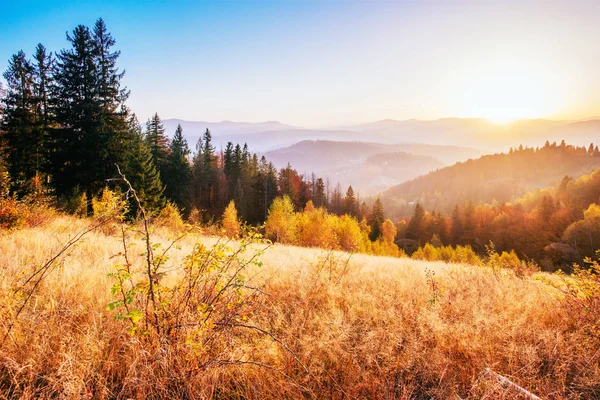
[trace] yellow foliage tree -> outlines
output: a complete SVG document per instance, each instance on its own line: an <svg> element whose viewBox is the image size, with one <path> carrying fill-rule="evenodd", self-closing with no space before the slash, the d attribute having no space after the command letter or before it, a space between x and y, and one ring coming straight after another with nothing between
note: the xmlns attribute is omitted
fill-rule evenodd
<svg viewBox="0 0 600 400"><path fill-rule="evenodd" d="M235 203L232 199L224 211L222 218L222 227L224 235L229 238L235 238L239 237L241 230L241 223L238 218L237 210L235 206Z"/></svg>
<svg viewBox="0 0 600 400"><path fill-rule="evenodd" d="M297 215L296 218L297 238L298 244L305 246L313 247L334 248L337 244L334 228L335 224L335 216L330 216L324 208L315 208L310 200L305 207L304 212Z"/></svg>
<svg viewBox="0 0 600 400"><path fill-rule="evenodd" d="M336 219L335 229L338 245L341 249L350 252L365 252L365 247L363 244L363 236L361 228L358 222L352 217L346 214ZM365 236L368 240L368 231Z"/></svg>
<svg viewBox="0 0 600 400"><path fill-rule="evenodd" d="M397 230L392 221L388 219L387 219L383 222L382 227L382 236L383 240L386 244L390 245L394 244L395 237L397 232Z"/></svg>
<svg viewBox="0 0 600 400"><path fill-rule="evenodd" d="M265 226L266 236L270 239L282 243L290 244L295 242L296 233L296 229L294 207L289 197L286 194L283 198L279 197L274 200L269 210Z"/></svg>

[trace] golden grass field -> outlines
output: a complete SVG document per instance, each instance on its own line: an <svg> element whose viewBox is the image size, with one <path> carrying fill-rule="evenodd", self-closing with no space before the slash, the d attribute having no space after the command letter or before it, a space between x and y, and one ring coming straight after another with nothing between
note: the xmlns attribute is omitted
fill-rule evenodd
<svg viewBox="0 0 600 400"><path fill-rule="evenodd" d="M220 332L205 348L193 348L193 344L128 333L127 321L116 320L106 305L115 299L110 290L114 282L108 275L123 248L119 229L100 229L86 235L64 255L38 287L15 322L15 309L24 300L13 292L33 270L54 255L70 237L88 224L89 220L60 216L41 226L0 232L0 331L2 337L12 322L14 326L0 349L0 398L186 398L257 399L272 398L399 399L426 398L453 399L517 399L520 393L499 384L498 380L484 372L488 368L538 396L550 399L600 399L600 340L583 324L578 311L566 307L553 289L535 277L519 278L507 271L495 272L488 268L360 255L272 244L262 256L263 267L250 265L245 273L247 286L258 286L263 291L244 307L243 323L264 329L231 329ZM198 241L210 247L220 239L192 233L179 241L165 264L165 282L176 281L183 262ZM130 253L135 263L142 262L143 242L130 232ZM175 234L164 227L154 230L152 240L166 245ZM265 245L250 245L250 253Z"/></svg>

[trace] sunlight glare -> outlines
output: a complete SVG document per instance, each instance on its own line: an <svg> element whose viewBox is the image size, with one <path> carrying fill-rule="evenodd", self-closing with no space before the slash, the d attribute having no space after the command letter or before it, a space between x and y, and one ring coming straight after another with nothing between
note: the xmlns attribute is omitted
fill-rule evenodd
<svg viewBox="0 0 600 400"><path fill-rule="evenodd" d="M465 98L465 104L468 109L467 115L484 118L493 123L502 124L507 124L520 119L531 119L547 117L561 110L562 96L556 96L555 77L544 66L518 60L508 60L479 65L466 83ZM551 97L549 93L555 94Z"/></svg>

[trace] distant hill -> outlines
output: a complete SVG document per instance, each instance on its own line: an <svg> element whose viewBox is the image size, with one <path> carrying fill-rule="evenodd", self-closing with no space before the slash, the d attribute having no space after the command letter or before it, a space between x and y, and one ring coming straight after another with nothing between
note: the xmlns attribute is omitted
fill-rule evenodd
<svg viewBox="0 0 600 400"><path fill-rule="evenodd" d="M497 202L503 203L513 201L531 190L557 184L565 176L577 177L589 173L600 166L600 152L590 156L586 148L567 145L563 146L554 146L550 145L539 149L527 148L509 153L487 155L475 160L469 160L433 172L393 187L382 193L382 198L389 214L397 217L411 215L413 206L410 202L420 202L429 210L435 210L450 213L456 204L463 204L469 201L479 204Z"/></svg>
<svg viewBox="0 0 600 400"><path fill-rule="evenodd" d="M495 124L485 119L477 118L443 118L436 120L427 121L419 120L411 120L399 121L390 119L364 124L345 127L348 129L366 133L377 139L371 139L379 142L383 138L393 138L398 141L414 141L417 137L419 142L434 144L457 144L464 145L468 143L472 146L502 146L508 143L518 143L526 136L562 125L566 122L552 121L540 119L519 121L512 124Z"/></svg>
<svg viewBox="0 0 600 400"><path fill-rule="evenodd" d="M255 151L267 151L292 145L305 140L362 141L389 144L410 143L415 142L438 145L446 145L486 149L486 152L507 150L509 146L517 144L534 145L543 140L559 141L565 139L575 145L585 145L594 140L600 133L600 119L592 119L584 121L555 121L543 119L520 120L509 124L496 124L482 118L444 118L436 120L426 121L413 119L400 121L390 119L357 125L343 126L336 129L305 129L274 121L253 123L225 121L220 122L188 121L177 119L168 119L163 122L168 135L173 135L177 124L181 124L188 141L192 147L207 128L212 132L216 147L224 147L228 141L246 143Z"/></svg>
<svg viewBox="0 0 600 400"><path fill-rule="evenodd" d="M450 146L440 146L411 143L392 145L376 143L339 141L313 140L305 140L291 146L263 153L271 161L279 168L285 167L289 163L301 172L314 172L318 175L329 179L334 184L339 183L344 187L351 185L359 192L364 195L377 192L399 183L452 163L470 158L478 157L484 152L480 150Z"/></svg>

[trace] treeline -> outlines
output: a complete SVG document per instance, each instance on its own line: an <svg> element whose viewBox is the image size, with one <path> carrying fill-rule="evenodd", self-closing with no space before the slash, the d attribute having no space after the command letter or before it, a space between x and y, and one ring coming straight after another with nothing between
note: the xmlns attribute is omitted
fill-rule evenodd
<svg viewBox="0 0 600 400"><path fill-rule="evenodd" d="M383 207L380 201L376 199L371 213L359 221L355 216L345 213L341 215L331 214L323 207L317 207L310 200L300 212L296 210L290 198L286 196L276 198L269 210L265 226L265 235L273 241L285 244L293 244L308 247L315 247L344 250L345 251L398 257L404 254L394 242L397 232L395 225L391 220L385 218Z"/></svg>
<svg viewBox="0 0 600 400"><path fill-rule="evenodd" d="M487 155L435 171L391 188L384 192L382 199L390 215L396 218L410 217L415 203L419 203L429 210L436 210L450 215L456 204L465 204L471 200L475 205L484 204L501 204L514 201L525 195L531 190L556 184L566 175L578 177L600 167L600 151L597 145L591 144L585 148L569 145L563 141L559 143L546 142L543 147L535 148L521 146L506 153Z"/></svg>
<svg viewBox="0 0 600 400"><path fill-rule="evenodd" d="M435 211L427 212L420 202L415 205L412 217L399 220L396 243L409 254L428 243L438 248L444 245L461 246L469 245L480 254L485 254L487 246L491 241L499 251L515 251L520 258L535 260L547 270L570 266L575 262L581 263L586 257L594 257L600 244L600 169L591 174L582 176L577 179L566 177L555 187L531 192L514 203L476 205L472 202L455 206L450 215Z"/></svg>

